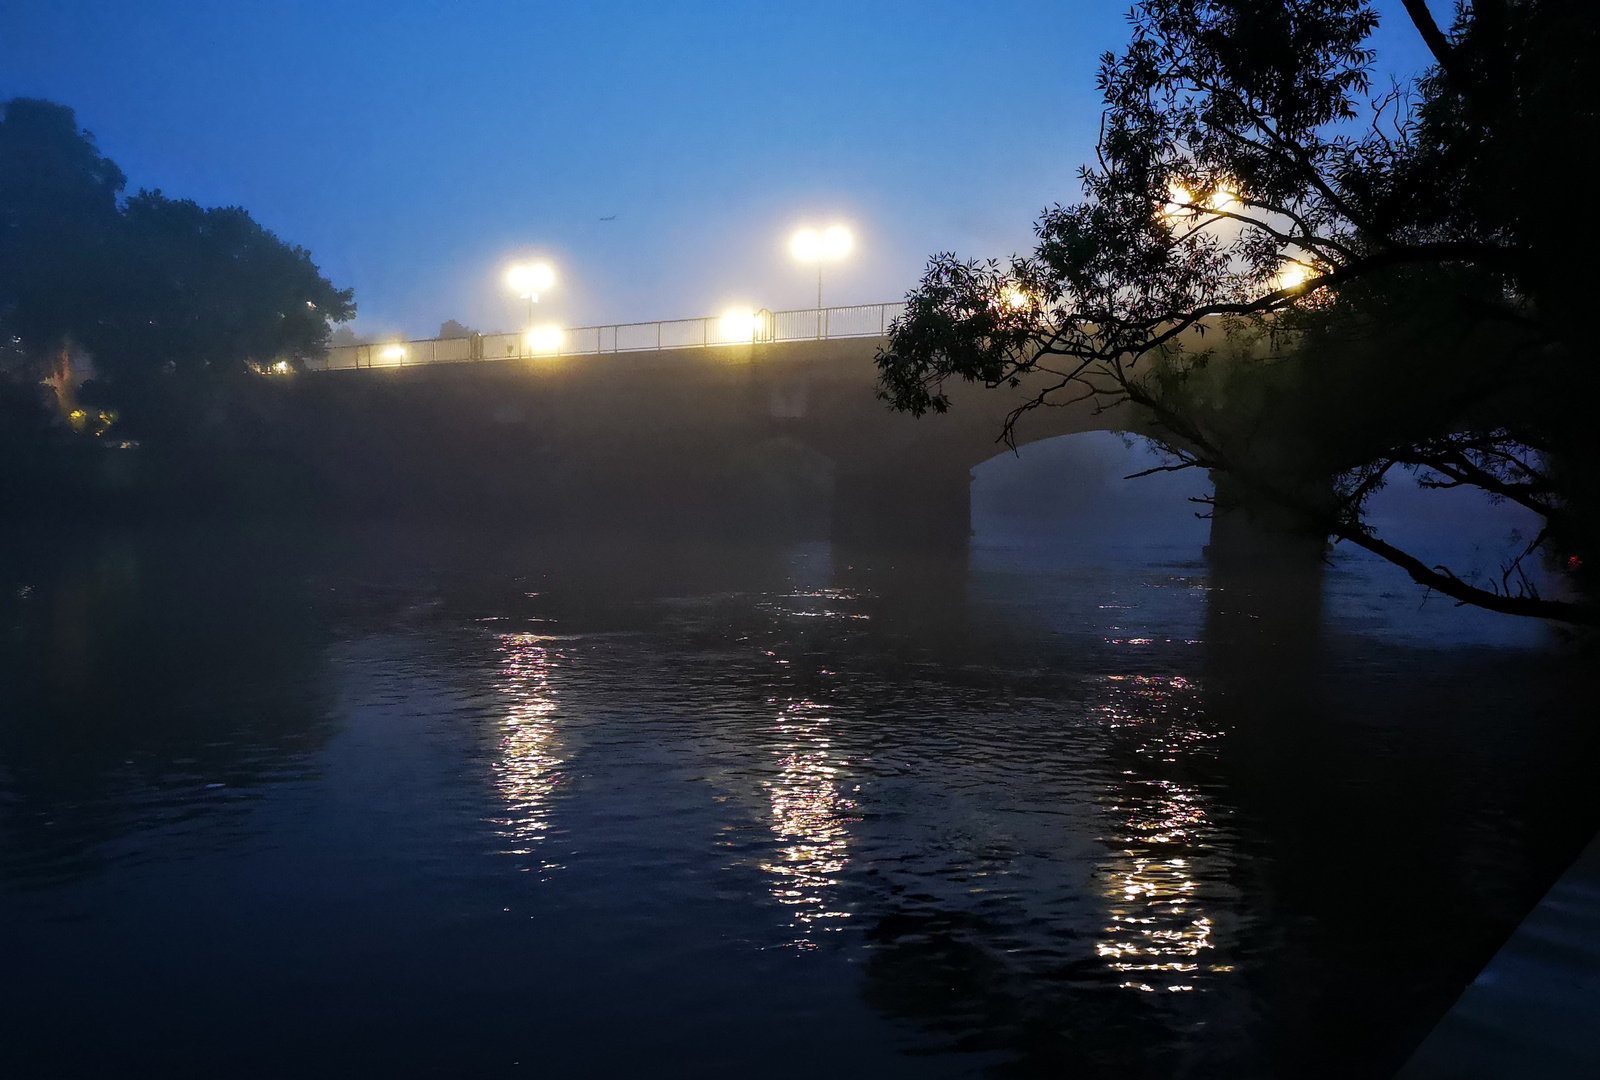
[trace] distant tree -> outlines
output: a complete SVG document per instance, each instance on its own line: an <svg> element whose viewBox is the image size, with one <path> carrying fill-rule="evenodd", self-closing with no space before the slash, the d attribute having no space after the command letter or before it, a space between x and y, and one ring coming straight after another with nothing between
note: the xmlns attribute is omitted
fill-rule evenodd
<svg viewBox="0 0 1600 1080"><path fill-rule="evenodd" d="M438 335L439 339L459 339L471 337L475 331L454 319L447 319L441 326Z"/></svg>
<svg viewBox="0 0 1600 1080"><path fill-rule="evenodd" d="M945 379L1015 385L1025 375L1038 390L1007 424L1032 408L1081 398L1106 406L1129 400L1153 415L1172 468L1207 467L1245 499L1286 509L1306 532L1335 537L1377 554L1448 597L1504 612L1590 623L1600 506L1597 376L1586 254L1579 251L1600 136L1594 87L1600 74L1600 9L1589 0L1488 0L1462 7L1450 32L1441 31L1422 0L1403 3L1436 63L1417 83L1372 90L1374 10L1365 0L1147 0L1134 9L1128 49L1102 58L1099 80L1105 103L1097 163L1081 171L1085 201L1047 210L1036 225L1037 249L1004 265L935 256L879 359L881 397L912 413L946 410ZM1410 470L1425 487L1472 487L1534 510L1547 524L1496 581L1473 581L1380 538L1364 514L1370 496L1397 473ZM1571 602L1542 598L1522 571L1522 559L1540 554L1569 568L1581 594Z"/></svg>
<svg viewBox="0 0 1600 1080"><path fill-rule="evenodd" d="M4 338L8 367L24 366L37 377L40 365L49 366L73 330L94 326L116 289L116 272L120 262L118 201L126 181L118 166L99 154L91 134L78 131L71 109L47 101L16 99L0 105L0 329Z"/></svg>
<svg viewBox="0 0 1600 1080"><path fill-rule="evenodd" d="M35 377L77 346L93 356L98 396L127 406L133 426L168 425L221 382L297 366L326 347L331 323L349 320L355 311L352 291L337 289L324 279L304 249L286 244L237 207L205 209L190 201L169 199L159 191L142 191L119 204L126 177L95 148L93 136L78 129L72 109L49 102L19 99L0 104L0 335L13 376Z"/></svg>
<svg viewBox="0 0 1600 1080"><path fill-rule="evenodd" d="M135 394L147 405L167 396L172 384L193 386L255 376L288 366L295 369L327 347L330 321L345 321L355 314L351 290L337 290L318 271L305 249L285 244L238 207L205 209L191 201L167 199L160 191L142 191L126 201L121 220L125 276L119 290L86 340L95 353L97 368L113 392Z"/></svg>

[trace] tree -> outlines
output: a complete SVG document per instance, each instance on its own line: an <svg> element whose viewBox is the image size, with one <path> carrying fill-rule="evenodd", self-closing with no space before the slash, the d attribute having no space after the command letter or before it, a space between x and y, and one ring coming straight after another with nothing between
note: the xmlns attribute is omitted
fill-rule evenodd
<svg viewBox="0 0 1600 1080"><path fill-rule="evenodd" d="M1036 224L1037 249L1004 265L936 255L879 357L880 397L913 414L947 409L946 378L1034 387L1003 433L1028 409L1075 399L1139 405L1154 419L1172 468L1207 467L1240 498L1284 509L1303 531L1352 543L1403 567L1415 580L1458 600L1505 612L1591 623L1600 457L1590 414L1598 374L1586 324L1590 276L1572 270L1600 132L1592 90L1600 68L1600 19L1589 0L1481 0L1442 32L1421 0L1404 4L1436 63L1417 83L1373 91L1370 39L1379 17L1366 0L1147 0L1133 10L1130 46L1101 60L1099 83L1105 104L1097 162L1081 171L1085 200L1047 210ZM1383 540L1363 516L1370 495L1406 469L1424 486L1466 486L1534 509L1547 524L1497 582L1475 583ZM1520 568L1534 554L1562 560L1579 586L1575 601L1542 598Z"/></svg>
<svg viewBox="0 0 1600 1080"><path fill-rule="evenodd" d="M124 408L134 429L169 431L229 383L297 366L326 347L331 325L354 317L353 293L337 289L321 275L305 249L284 243L238 207L208 209L146 190L119 203L126 177L96 149L92 135L78 129L72 109L51 102L17 99L0 106L0 339L8 343L8 367L34 380L72 345L93 355L97 396Z"/></svg>
<svg viewBox="0 0 1600 1080"><path fill-rule="evenodd" d="M354 315L353 292L337 289L322 277L305 249L285 244L238 207L203 208L191 201L167 199L160 191L142 191L127 200L120 219L125 271L118 291L83 338L96 356L96 366L110 395L125 402L137 423L183 424L199 403L273 373L297 370L328 346L331 321L346 321Z"/></svg>
<svg viewBox="0 0 1600 1080"><path fill-rule="evenodd" d="M109 269L116 261L117 203L126 181L118 166L99 154L91 134L78 131L71 109L49 102L18 98L0 106L0 329L9 368L25 367L36 382L73 327L91 325L112 290Z"/></svg>

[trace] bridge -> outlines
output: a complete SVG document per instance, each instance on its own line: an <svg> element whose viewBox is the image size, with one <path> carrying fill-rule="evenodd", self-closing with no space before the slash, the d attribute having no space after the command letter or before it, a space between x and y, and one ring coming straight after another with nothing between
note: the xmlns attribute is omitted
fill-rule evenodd
<svg viewBox="0 0 1600 1080"><path fill-rule="evenodd" d="M300 436L346 500L499 510L546 520L707 521L720 528L773 527L860 542L964 543L970 532L970 470L1006 449L996 441L1006 416L1027 391L954 386L950 413L918 419L891 411L875 397L875 356L902 304L879 304L461 338L387 342L335 348L302 385L308 425ZM1102 412L1078 405L1035 410L1018 425L1019 443L1092 430L1137 430L1131 408Z"/></svg>
<svg viewBox="0 0 1600 1080"><path fill-rule="evenodd" d="M331 347L326 357L313 363L313 370L341 370L567 356L593 356L608 353L643 352L789 342L885 337L892 322L906 310L904 301L874 304L781 311L732 312L721 316L572 328L546 326L515 333L472 334L455 337L366 343Z"/></svg>

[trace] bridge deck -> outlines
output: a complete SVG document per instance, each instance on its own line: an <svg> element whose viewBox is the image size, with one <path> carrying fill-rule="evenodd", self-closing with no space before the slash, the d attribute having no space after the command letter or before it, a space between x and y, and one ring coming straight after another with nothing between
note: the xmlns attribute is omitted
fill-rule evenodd
<svg viewBox="0 0 1600 1080"><path fill-rule="evenodd" d="M474 334L469 337L398 340L331 347L324 359L311 365L311 370L344 370L545 357L595 355L770 343L882 337L905 308L904 302L778 311L739 312L699 318L572 328L548 326L510 334Z"/></svg>

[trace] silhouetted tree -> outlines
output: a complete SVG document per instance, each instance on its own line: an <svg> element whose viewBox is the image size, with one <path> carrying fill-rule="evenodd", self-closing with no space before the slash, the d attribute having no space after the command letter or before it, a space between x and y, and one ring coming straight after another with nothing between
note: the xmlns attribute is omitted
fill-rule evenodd
<svg viewBox="0 0 1600 1080"><path fill-rule="evenodd" d="M91 134L78 131L71 109L49 102L17 98L0 106L0 323L14 354L25 348L37 360L77 329L94 326L114 290L114 277L120 258L117 242L118 200L126 181L119 167L99 154Z"/></svg>
<svg viewBox="0 0 1600 1080"><path fill-rule="evenodd" d="M119 203L125 175L96 149L92 134L78 130L72 109L48 102L16 98L0 107L0 336L13 377L32 378L63 362L75 346L93 356L97 397L127 408L134 429L168 429L229 381L294 368L326 347L331 324L354 315L353 293L335 288L320 273L305 249L286 244L237 207L207 209L145 190Z"/></svg>
<svg viewBox="0 0 1600 1080"><path fill-rule="evenodd" d="M1335 537L1376 553L1447 596L1504 612L1589 622L1600 488L1593 405L1597 371L1587 331L1589 274L1574 272L1576 236L1600 138L1593 87L1600 72L1600 15L1589 0L1485 0L1463 9L1447 34L1419 0L1404 5L1436 63L1418 82L1373 92L1371 36L1379 17L1365 0L1147 0L1133 10L1130 46L1102 59L1099 80L1106 107L1096 163L1082 170L1085 201L1044 212L1034 253L1002 264L935 256L879 359L881 397L913 414L947 409L946 378L1015 385L1026 376L1035 392L1005 428L1030 408L1083 398L1108 406L1131 400L1155 417L1173 468L1208 467L1242 499L1285 509L1303 532ZM1383 540L1363 517L1368 498L1398 470L1411 470L1425 486L1469 486L1533 509L1548 523L1522 553L1559 557L1581 587L1578 601L1541 598L1514 559L1498 582L1475 583Z"/></svg>

